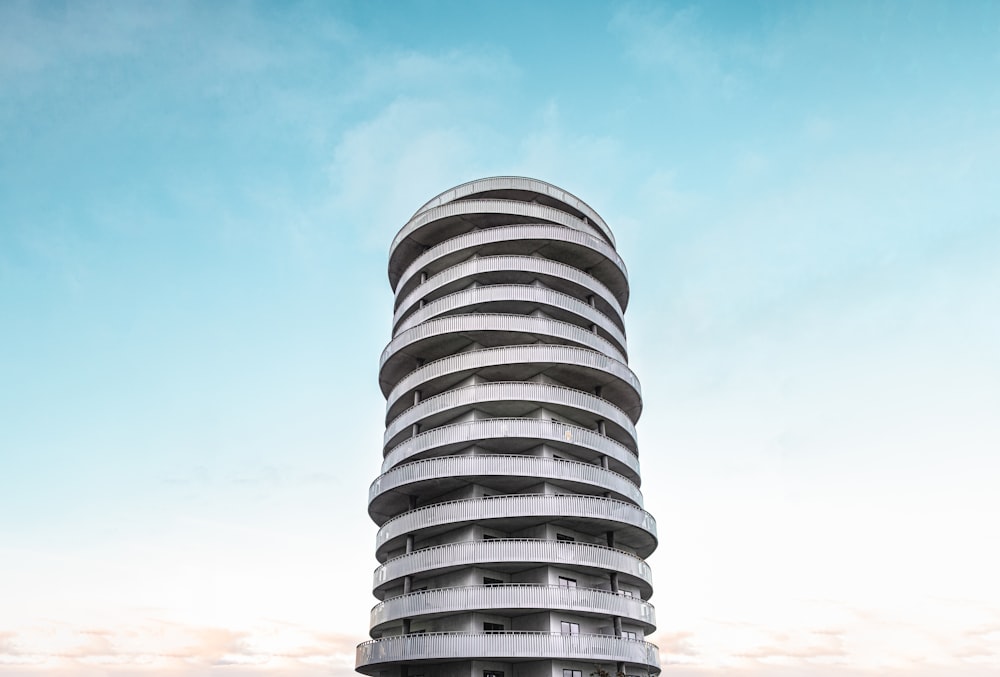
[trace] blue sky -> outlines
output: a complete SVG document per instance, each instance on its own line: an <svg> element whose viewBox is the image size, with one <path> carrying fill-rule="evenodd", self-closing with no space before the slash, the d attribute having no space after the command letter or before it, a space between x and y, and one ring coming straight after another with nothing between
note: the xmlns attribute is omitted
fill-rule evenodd
<svg viewBox="0 0 1000 677"><path fill-rule="evenodd" d="M365 517L366 488L378 472L383 402L376 385L377 356L388 339L392 300L385 273L389 240L419 205L449 186L486 175L529 175L555 183L588 201L614 229L634 287L627 322L632 365L642 380L647 407L639 429L647 505L660 522L661 548L653 557L661 650L672 675L987 675L1000 669L1000 549L994 536L1000 460L1000 8L991 3L96 3L4 3L0 8L0 619L0 674L348 675L366 627L375 528Z"/></svg>

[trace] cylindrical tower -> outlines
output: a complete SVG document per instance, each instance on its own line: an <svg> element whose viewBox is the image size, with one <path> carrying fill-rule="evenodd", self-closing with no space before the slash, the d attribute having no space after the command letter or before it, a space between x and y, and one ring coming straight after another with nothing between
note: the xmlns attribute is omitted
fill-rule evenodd
<svg viewBox="0 0 1000 677"><path fill-rule="evenodd" d="M655 521L643 508L635 426L642 406L638 379L628 367L623 315L629 296L626 269L604 220L582 200L548 183L517 176L475 180L444 192L421 207L393 239L389 254L389 280L395 293L392 338L381 357L379 379L387 400L382 473L369 488L369 514L378 526L374 593L379 602L371 611L370 640L357 647L357 671L377 677L586 677L597 670L644 676L659 673L658 650L643 639L655 629L650 570L645 560L657 545Z"/></svg>

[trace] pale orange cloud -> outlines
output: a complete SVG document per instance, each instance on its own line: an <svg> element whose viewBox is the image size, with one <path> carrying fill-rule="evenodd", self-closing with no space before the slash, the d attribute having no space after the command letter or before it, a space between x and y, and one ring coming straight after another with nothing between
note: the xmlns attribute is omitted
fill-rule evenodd
<svg viewBox="0 0 1000 677"><path fill-rule="evenodd" d="M113 629L77 627L59 622L40 623L17 631L0 632L0 675L7 677L35 674L89 676L154 674L175 677L224 675L231 677L272 674L276 671L291 677L353 676L354 646L364 638L333 633L314 632L291 624L275 622L261 624L245 630L188 626L166 621L148 620L129 628Z"/></svg>

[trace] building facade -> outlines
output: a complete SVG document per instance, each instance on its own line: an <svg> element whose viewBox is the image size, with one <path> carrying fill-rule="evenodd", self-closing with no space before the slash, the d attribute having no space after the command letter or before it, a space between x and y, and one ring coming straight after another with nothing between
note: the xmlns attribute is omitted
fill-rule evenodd
<svg viewBox="0 0 1000 677"><path fill-rule="evenodd" d="M597 671L646 677L659 673L658 650L644 638L656 628L648 557L657 545L655 521L643 508L635 427L642 405L638 379L628 366L624 318L629 292L626 270L609 227L595 211L575 196L542 181L517 177L495 177L469 182L440 194L420 208L396 235L389 252L389 279L395 294L391 340L380 357L379 384L387 400L382 473L369 488L369 514L378 526L373 594L379 601L370 614L370 640L357 647L357 671L375 677L587 677Z"/></svg>

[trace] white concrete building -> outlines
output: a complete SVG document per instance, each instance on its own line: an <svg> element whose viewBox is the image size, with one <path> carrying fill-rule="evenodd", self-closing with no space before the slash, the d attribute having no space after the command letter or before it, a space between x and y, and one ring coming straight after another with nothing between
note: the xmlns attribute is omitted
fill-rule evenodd
<svg viewBox="0 0 1000 677"><path fill-rule="evenodd" d="M357 647L357 671L376 677L587 677L598 669L645 677L659 672L658 650L643 639L655 629L650 569L644 559L657 547L655 520L643 509L635 425L641 410L639 382L628 366L623 315L629 294L626 270L604 219L580 199L550 184L527 178L497 177L473 181L446 191L421 207L395 237L389 252L389 279L395 294L392 339L381 356L380 385L387 400L382 473L370 487L369 514L378 526L374 593L379 602L371 611L370 640Z"/></svg>

